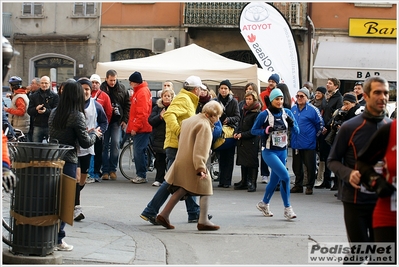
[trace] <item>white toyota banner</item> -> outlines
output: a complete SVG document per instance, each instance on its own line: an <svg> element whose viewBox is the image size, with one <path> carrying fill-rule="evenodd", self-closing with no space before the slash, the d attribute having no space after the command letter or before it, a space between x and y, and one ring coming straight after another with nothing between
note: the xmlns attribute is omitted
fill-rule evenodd
<svg viewBox="0 0 399 267"><path fill-rule="evenodd" d="M290 27L284 17L276 8L269 4L262 2L250 2L242 11L240 19L240 29L242 34L248 45L260 64L262 68L274 73L278 73L282 82L288 86L292 100L296 94L301 87L299 69L299 61L296 44Z"/></svg>

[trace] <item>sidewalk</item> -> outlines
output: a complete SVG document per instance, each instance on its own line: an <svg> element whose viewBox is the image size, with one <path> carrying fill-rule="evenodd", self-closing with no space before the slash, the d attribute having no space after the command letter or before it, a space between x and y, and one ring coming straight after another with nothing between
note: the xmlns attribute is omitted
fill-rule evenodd
<svg viewBox="0 0 399 267"><path fill-rule="evenodd" d="M67 225L65 241L74 246L73 252L55 252L51 255L44 257L32 257L26 256L24 264L34 264L36 258L41 258L41 264L88 265L128 265L209 264L213 265L228 264L242 265L255 264L307 264L307 247L311 238L321 242L346 242L346 237L342 214L342 205L329 190L316 190L313 196L302 194L291 194L291 202L299 218L293 221L288 221L283 218L283 207L279 192L272 198L271 206L275 216L271 218L264 217L254 206L263 197L265 186L258 177L257 191L253 193L240 190L217 188L217 182L213 182L215 194L211 197L210 212L213 216L212 221L222 226L220 230L213 232L197 232L196 225L187 223L187 215L184 203L178 203L170 218L177 229L167 230L160 226L154 226L140 218L139 215L158 188L151 186L156 172L148 172L147 177L149 182L145 184L134 184L119 175L116 181L105 181L86 185L82 193L82 206L86 218L79 222L74 222L73 226ZM9 222L9 201L4 193L3 204L3 217ZM8 246L3 243L3 260L7 258L21 258L8 252ZM233 174L233 182L240 181L240 167L236 165ZM291 169L291 157L286 165ZM256 253L260 248L264 248L262 253ZM291 172L291 182L294 177Z"/></svg>

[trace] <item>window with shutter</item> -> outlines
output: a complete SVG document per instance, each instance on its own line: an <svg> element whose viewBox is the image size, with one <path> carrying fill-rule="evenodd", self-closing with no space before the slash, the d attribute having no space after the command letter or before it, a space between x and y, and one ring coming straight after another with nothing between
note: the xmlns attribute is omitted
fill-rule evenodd
<svg viewBox="0 0 399 267"><path fill-rule="evenodd" d="M23 2L22 11L22 17L42 17L43 15L43 3L39 2Z"/></svg>
<svg viewBox="0 0 399 267"><path fill-rule="evenodd" d="M90 17L94 15L96 10L95 7L95 3L93 2L75 2L74 5L74 14L72 14L76 17Z"/></svg>
<svg viewBox="0 0 399 267"><path fill-rule="evenodd" d="M84 3L80 2L79 3L75 3L74 10L74 15L80 15L80 16L84 15Z"/></svg>

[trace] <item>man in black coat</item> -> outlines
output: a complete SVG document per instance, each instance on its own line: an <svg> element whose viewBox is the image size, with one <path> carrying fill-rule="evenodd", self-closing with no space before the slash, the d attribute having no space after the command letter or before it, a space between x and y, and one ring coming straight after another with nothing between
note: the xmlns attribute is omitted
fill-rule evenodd
<svg viewBox="0 0 399 267"><path fill-rule="evenodd" d="M330 127L334 111L342 107L343 105L343 97L339 90L340 86L340 81L336 78L328 78L328 81L326 85L327 90L326 95L327 104L323 114L324 126L320 140L320 161L326 162L328 156L330 152L331 146L325 141L325 137L330 133L332 127ZM322 189L324 188L333 190L337 190L337 180L334 176L334 184L331 188L331 170L326 166L325 166L323 182L320 186L315 186L315 188Z"/></svg>
<svg viewBox="0 0 399 267"><path fill-rule="evenodd" d="M28 113L33 119L33 125L32 142L42 142L44 138L48 139L48 121L51 111L58 106L59 101L59 97L56 93L51 90L51 82L49 76L42 76L40 80L40 89L31 95L28 108Z"/></svg>

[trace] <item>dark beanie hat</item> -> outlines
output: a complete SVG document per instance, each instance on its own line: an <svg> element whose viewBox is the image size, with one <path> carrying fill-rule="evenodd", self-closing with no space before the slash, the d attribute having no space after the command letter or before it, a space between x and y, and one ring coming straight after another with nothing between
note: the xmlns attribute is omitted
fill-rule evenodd
<svg viewBox="0 0 399 267"><path fill-rule="evenodd" d="M356 103L357 101L356 96L355 96L352 94L348 93L343 96L343 101L348 101L352 103Z"/></svg>
<svg viewBox="0 0 399 267"><path fill-rule="evenodd" d="M142 77L140 72L135 71L134 73L130 75L129 80L131 82L133 82L141 84L143 82Z"/></svg>
<svg viewBox="0 0 399 267"><path fill-rule="evenodd" d="M79 79L78 78L77 82L83 85L83 84L87 84L92 90L92 84L90 80L89 79L89 78L84 77Z"/></svg>
<svg viewBox="0 0 399 267"><path fill-rule="evenodd" d="M322 93L323 94L325 94L327 90L325 87L321 86L317 87L316 91L318 91Z"/></svg>
<svg viewBox="0 0 399 267"><path fill-rule="evenodd" d="M280 83L280 79L279 75L275 73L276 74L272 74L269 78L268 80L272 80L276 82L277 84Z"/></svg>
<svg viewBox="0 0 399 267"><path fill-rule="evenodd" d="M219 86L220 87L222 85L226 85L229 89L230 91L231 89L231 84L229 80L227 79L223 81L222 81Z"/></svg>

